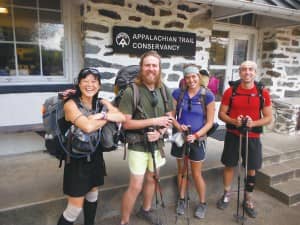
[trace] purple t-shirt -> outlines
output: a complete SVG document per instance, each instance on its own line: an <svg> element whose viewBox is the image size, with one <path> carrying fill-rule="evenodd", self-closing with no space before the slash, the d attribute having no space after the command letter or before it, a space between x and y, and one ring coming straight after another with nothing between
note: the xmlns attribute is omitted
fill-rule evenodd
<svg viewBox="0 0 300 225"><path fill-rule="evenodd" d="M180 124L191 125L191 132L194 133L199 130L203 127L205 123L205 119L203 115L204 114L203 109L201 103L201 88L199 91L196 95L191 98L188 95L187 91L185 91L183 98L181 102L178 102L179 97L181 93L181 89L179 88L174 90L172 94L173 98L177 101L177 105L176 109L179 115L178 116L177 120ZM206 90L205 99L205 103L206 105L214 101L214 97L213 93L209 90Z"/></svg>

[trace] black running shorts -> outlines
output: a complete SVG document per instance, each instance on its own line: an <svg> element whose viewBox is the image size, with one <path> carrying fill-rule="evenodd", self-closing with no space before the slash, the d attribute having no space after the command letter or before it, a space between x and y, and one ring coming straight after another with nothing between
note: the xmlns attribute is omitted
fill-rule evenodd
<svg viewBox="0 0 300 225"><path fill-rule="evenodd" d="M221 159L221 161L225 166L229 167L233 167L237 166L239 157L239 136L236 135L230 132L226 132L225 140L224 143L224 147ZM260 138L249 138L248 141L248 170L257 170L261 168L262 164L262 146ZM242 153L243 165L245 168L245 155L246 143L246 139L247 138L243 137L242 142Z"/></svg>
<svg viewBox="0 0 300 225"><path fill-rule="evenodd" d="M190 160L193 161L198 162L203 161L205 160L206 152L206 142L204 141L199 141L201 142L196 141L196 142L190 144L190 148L188 149L185 148L189 146L185 144L184 143L183 147L177 147L177 145L173 143L172 146L171 151L171 155L175 157L180 159L184 157L184 154L188 154ZM187 152L184 151L188 150L187 151Z"/></svg>

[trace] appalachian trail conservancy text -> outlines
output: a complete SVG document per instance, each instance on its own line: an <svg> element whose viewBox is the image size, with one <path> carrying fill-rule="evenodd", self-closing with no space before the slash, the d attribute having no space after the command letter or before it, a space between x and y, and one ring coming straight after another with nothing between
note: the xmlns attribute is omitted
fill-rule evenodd
<svg viewBox="0 0 300 225"><path fill-rule="evenodd" d="M148 34L138 33L134 33L132 37L132 47L135 49L139 49L156 50L158 51L162 50L173 51L177 51L179 50L181 45L179 44L195 44L194 39L190 37L178 36L158 35ZM157 42L155 43L149 43L149 41L152 42L150 41Z"/></svg>

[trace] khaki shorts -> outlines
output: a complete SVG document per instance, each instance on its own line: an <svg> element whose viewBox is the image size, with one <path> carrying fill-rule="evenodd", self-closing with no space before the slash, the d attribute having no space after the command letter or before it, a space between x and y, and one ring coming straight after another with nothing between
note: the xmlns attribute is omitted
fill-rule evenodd
<svg viewBox="0 0 300 225"><path fill-rule="evenodd" d="M147 168L150 172L154 172L153 164L153 160L151 154L148 152L143 152L135 151L128 149L128 161L130 172L134 175L144 175ZM162 158L160 153L157 149L155 152L155 157L156 167L158 168L164 165L166 162L165 158Z"/></svg>

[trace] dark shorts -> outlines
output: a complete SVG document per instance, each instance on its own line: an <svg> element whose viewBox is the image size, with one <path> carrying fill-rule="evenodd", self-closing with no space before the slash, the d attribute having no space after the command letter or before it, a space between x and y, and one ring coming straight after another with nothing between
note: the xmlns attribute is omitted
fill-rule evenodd
<svg viewBox="0 0 300 225"><path fill-rule="evenodd" d="M190 160L193 161L202 161L205 159L206 151L206 141L202 141L198 142L199 141L190 144L190 150L185 148L189 146L185 144L184 143L183 147L177 147L177 145L173 143L172 146L171 151L171 155L177 158L183 158L186 152L186 149Z"/></svg>
<svg viewBox="0 0 300 225"><path fill-rule="evenodd" d="M221 161L225 166L229 167L233 167L237 166L239 157L239 143L240 137L229 132L226 132L225 140L224 143L224 147L221 159ZM262 146L260 138L249 138L248 141L248 165L247 163L248 170L257 170L261 168L262 164ZM242 153L243 165L245 168L245 155L246 143L246 139L247 138L243 137L242 142Z"/></svg>

